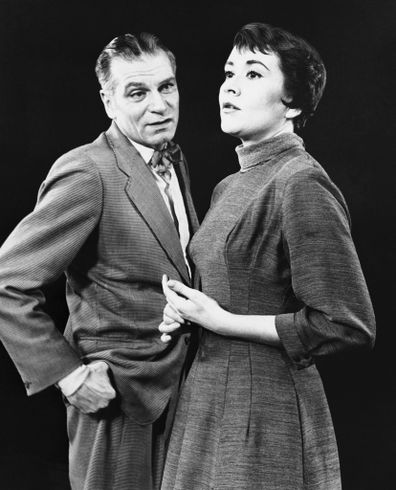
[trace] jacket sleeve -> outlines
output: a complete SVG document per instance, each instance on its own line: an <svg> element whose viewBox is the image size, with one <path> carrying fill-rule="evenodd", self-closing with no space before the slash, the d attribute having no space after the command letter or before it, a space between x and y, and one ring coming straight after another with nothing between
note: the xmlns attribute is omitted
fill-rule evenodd
<svg viewBox="0 0 396 490"><path fill-rule="evenodd" d="M282 227L285 249L289 259L293 292L298 301L304 306L295 313L279 314L275 320L278 334L289 357L301 368L310 365L315 357L325 356L347 348L373 345L375 336L375 324L374 315L366 284L351 236L348 210L345 202L339 190L321 170L310 168L298 172L291 177L286 185L282 206Z"/></svg>
<svg viewBox="0 0 396 490"><path fill-rule="evenodd" d="M97 224L101 211L103 190L100 177L95 165L85 155L72 153L62 157L54 165L40 188L37 203L33 211L19 223L0 249L0 338L19 371L29 396L53 384L79 366L81 362L77 354L69 345L56 327L52 319L43 309L45 299L42 288L55 280L63 273Z"/></svg>

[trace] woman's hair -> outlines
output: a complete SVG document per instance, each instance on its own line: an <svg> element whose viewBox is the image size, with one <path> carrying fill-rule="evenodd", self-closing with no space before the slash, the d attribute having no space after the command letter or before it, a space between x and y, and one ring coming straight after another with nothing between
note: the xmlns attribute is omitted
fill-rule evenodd
<svg viewBox="0 0 396 490"><path fill-rule="evenodd" d="M282 100L287 107L301 109L301 114L294 118L295 130L303 127L307 119L311 117L314 113L323 93L326 81L326 69L317 51L303 39L277 27L262 23L251 23L242 27L235 36L233 46L239 50L247 49L253 51L259 51L265 54L272 53L278 56L280 63L280 67L285 79L285 92L290 101Z"/></svg>

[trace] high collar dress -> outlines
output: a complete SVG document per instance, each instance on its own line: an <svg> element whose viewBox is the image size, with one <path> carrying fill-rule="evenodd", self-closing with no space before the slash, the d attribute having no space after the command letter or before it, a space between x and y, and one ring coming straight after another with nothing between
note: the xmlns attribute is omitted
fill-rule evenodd
<svg viewBox="0 0 396 490"><path fill-rule="evenodd" d="M315 359L352 347L371 346L374 339L374 315L366 285L351 237L348 211L343 196L320 165L305 151L303 141L296 134L282 134L257 145L236 148L241 170L225 178L215 189L207 216L190 244L190 253L201 275L203 292L214 299L225 309L235 314L274 315L281 348L224 336L205 330L195 359L181 395L168 452L162 490L262 490L335 490L341 488L338 452L330 413Z"/></svg>

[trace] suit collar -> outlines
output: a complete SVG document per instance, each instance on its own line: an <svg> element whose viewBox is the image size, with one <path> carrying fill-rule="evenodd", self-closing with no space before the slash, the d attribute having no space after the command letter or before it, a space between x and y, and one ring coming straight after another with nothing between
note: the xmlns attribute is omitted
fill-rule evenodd
<svg viewBox="0 0 396 490"><path fill-rule="evenodd" d="M148 163L152 157L154 153L155 149L140 144L133 141L128 138L128 139L139 153L145 162L146 163Z"/></svg>
<svg viewBox="0 0 396 490"><path fill-rule="evenodd" d="M137 150L123 133L119 129L114 121L106 133L107 140L114 153L117 165L122 172L128 177L127 181L125 191L133 204L137 209L153 233L173 264L187 283L191 282L190 281L179 238L173 221L170 215L153 176L152 173Z"/></svg>

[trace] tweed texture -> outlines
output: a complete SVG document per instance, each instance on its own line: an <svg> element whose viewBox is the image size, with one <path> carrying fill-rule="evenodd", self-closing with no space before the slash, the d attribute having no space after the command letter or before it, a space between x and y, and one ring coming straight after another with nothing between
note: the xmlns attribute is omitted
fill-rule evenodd
<svg viewBox="0 0 396 490"><path fill-rule="evenodd" d="M163 414L171 396L177 389L187 352L190 334L186 332L169 344L161 343L158 329L165 303L160 282L163 274L192 285L176 230L151 171L133 146L114 124L90 144L75 149L57 159L40 189L35 209L14 230L0 250L0 337L23 378L28 394L33 394L55 383L83 362L100 359L108 363L123 413L137 424L150 425ZM67 280L67 299L70 315L63 337L43 308L45 299L41 289L60 276L65 271ZM198 224L191 197L185 160L175 168L181 186L191 231L195 230ZM145 451L144 440L135 442L137 450ZM95 451L100 445L94 445L91 457L95 460Z"/></svg>
<svg viewBox="0 0 396 490"><path fill-rule="evenodd" d="M82 414L74 407L67 404L68 435L70 442L69 456L70 466L70 479L72 490L95 490L99 489L118 490L151 490L159 488L161 480L167 444L174 415L175 406L177 397L173 396L169 404L159 419L152 424L140 425L122 412L117 402L113 402L107 409L92 416Z"/></svg>
<svg viewBox="0 0 396 490"><path fill-rule="evenodd" d="M319 164L305 152L301 139L293 134L284 134L259 145L237 149L242 171L228 177L216 187L210 210L190 245L191 255L201 274L203 291L215 299L226 309L237 314L276 315L276 326L283 345L282 349L205 332L180 399L167 458L162 490L231 490L335 490L341 488L337 447L331 417L320 377L314 359L347 348L372 345L374 337L374 317L367 289L351 237L347 207L340 192Z"/></svg>

